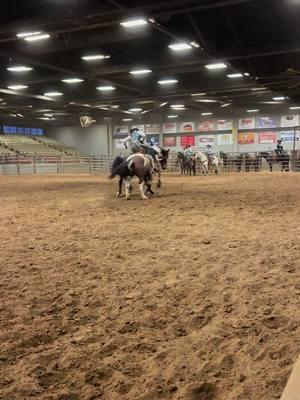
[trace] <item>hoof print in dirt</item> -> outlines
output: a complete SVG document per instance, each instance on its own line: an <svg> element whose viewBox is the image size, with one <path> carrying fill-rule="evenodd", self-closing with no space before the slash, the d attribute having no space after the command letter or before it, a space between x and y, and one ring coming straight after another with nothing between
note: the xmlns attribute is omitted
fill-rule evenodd
<svg viewBox="0 0 300 400"><path fill-rule="evenodd" d="M189 388L188 393L187 399L192 400L213 400L215 399L216 391L216 385L215 385L211 383L205 382L199 385L194 385Z"/></svg>

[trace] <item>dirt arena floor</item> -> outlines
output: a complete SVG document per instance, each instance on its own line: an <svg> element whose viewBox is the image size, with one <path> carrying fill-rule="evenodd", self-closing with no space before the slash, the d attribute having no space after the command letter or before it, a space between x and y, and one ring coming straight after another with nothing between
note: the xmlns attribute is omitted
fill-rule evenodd
<svg viewBox="0 0 300 400"><path fill-rule="evenodd" d="M160 195L143 202L137 192L130 201L115 198L117 181L108 181L106 177L74 176L1 177L0 316L0 400L120 400L268 400L279 399L300 349L300 319L299 222L300 174L284 173L250 173L203 177L164 176L164 186Z"/></svg>

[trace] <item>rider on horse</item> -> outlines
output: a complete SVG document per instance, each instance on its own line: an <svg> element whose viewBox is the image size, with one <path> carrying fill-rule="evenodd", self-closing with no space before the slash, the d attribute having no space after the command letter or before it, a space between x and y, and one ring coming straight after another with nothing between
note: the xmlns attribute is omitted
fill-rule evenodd
<svg viewBox="0 0 300 400"><path fill-rule="evenodd" d="M281 155L283 154L283 150L282 141L281 139L279 140L277 140L277 145L275 151L277 155Z"/></svg>
<svg viewBox="0 0 300 400"><path fill-rule="evenodd" d="M158 153L153 147L154 143L150 145L146 143L145 142L146 135L138 130L137 128L132 128L129 136L125 138L124 143L125 148L128 148L128 142L130 142L131 151L134 153L138 152L142 152L148 155L152 158L154 162L158 162L159 161L158 157Z"/></svg>
<svg viewBox="0 0 300 400"><path fill-rule="evenodd" d="M192 158L194 156L194 152L191 148L190 145L187 145L184 149L183 154L184 152L184 155L188 158Z"/></svg>

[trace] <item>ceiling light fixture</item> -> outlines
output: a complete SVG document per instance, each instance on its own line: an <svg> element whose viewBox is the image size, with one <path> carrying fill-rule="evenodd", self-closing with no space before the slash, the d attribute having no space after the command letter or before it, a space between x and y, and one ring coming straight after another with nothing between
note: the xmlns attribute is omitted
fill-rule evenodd
<svg viewBox="0 0 300 400"><path fill-rule="evenodd" d="M285 97L283 96L276 96L278 97L273 97L273 100L276 101L284 101L285 99Z"/></svg>
<svg viewBox="0 0 300 400"><path fill-rule="evenodd" d="M288 108L291 110L295 110L300 109L300 106L293 106Z"/></svg>
<svg viewBox="0 0 300 400"><path fill-rule="evenodd" d="M186 106L182 104L176 104L174 105L170 105L171 108L176 108L174 109L179 108L183 108Z"/></svg>
<svg viewBox="0 0 300 400"><path fill-rule="evenodd" d="M38 35L35 35L27 36L23 39L29 42L33 42L46 39L50 38L50 35L46 33Z"/></svg>
<svg viewBox="0 0 300 400"><path fill-rule="evenodd" d="M148 69L144 69L140 70L133 70L129 72L130 74L135 75L142 75L147 74L152 72L152 70Z"/></svg>
<svg viewBox="0 0 300 400"><path fill-rule="evenodd" d="M48 92L43 94L45 95L43 96L50 97L56 97L61 96L64 94L60 92Z"/></svg>
<svg viewBox="0 0 300 400"><path fill-rule="evenodd" d="M239 73L231 73L233 74L228 74L227 77L232 78L239 78L243 77L243 74Z"/></svg>
<svg viewBox="0 0 300 400"><path fill-rule="evenodd" d="M191 94L192 97L197 96L204 96L208 93L194 93L196 94Z"/></svg>
<svg viewBox="0 0 300 400"><path fill-rule="evenodd" d="M162 85L166 85L171 84L178 83L178 80L172 79L165 79L167 80L162 80L158 81L158 84Z"/></svg>
<svg viewBox="0 0 300 400"><path fill-rule="evenodd" d="M131 112L140 112L144 110L141 108L133 108L128 110Z"/></svg>
<svg viewBox="0 0 300 400"><path fill-rule="evenodd" d="M160 104L159 107L162 107L168 104L168 102L164 102Z"/></svg>
<svg viewBox="0 0 300 400"><path fill-rule="evenodd" d="M208 116L214 114L211 112L204 112L200 114L203 116Z"/></svg>
<svg viewBox="0 0 300 400"><path fill-rule="evenodd" d="M133 19L121 22L120 25L127 28L135 27L140 26L146 25L148 23L145 19L139 18L137 19Z"/></svg>
<svg viewBox="0 0 300 400"><path fill-rule="evenodd" d="M217 103L218 101L219 100L209 99L201 99L197 100L194 100L198 102L209 103Z"/></svg>
<svg viewBox="0 0 300 400"><path fill-rule="evenodd" d="M170 44L168 47L174 51L180 51L189 50L193 47L189 44L187 43L173 43L175 44Z"/></svg>
<svg viewBox="0 0 300 400"><path fill-rule="evenodd" d="M104 91L112 91L116 89L115 87L111 86L101 86L97 87L97 90Z"/></svg>
<svg viewBox="0 0 300 400"><path fill-rule="evenodd" d="M91 61L103 59L108 59L112 57L109 55L99 54L96 54L92 55L82 56L81 58L86 61Z"/></svg>
<svg viewBox="0 0 300 400"><path fill-rule="evenodd" d="M22 66L14 66L12 67L7 67L7 70L11 72L25 72L33 70L33 68L32 67Z"/></svg>
<svg viewBox="0 0 300 400"><path fill-rule="evenodd" d="M250 73L246 72L248 73L244 73L244 76L249 77L250 77Z"/></svg>
<svg viewBox="0 0 300 400"><path fill-rule="evenodd" d="M18 85L12 85L8 86L8 89L13 90L20 90L28 88L29 87L25 85L21 85L22 84Z"/></svg>
<svg viewBox="0 0 300 400"><path fill-rule="evenodd" d="M226 69L227 67L228 66L224 63L214 63L212 64L207 64L205 67L210 70L215 70Z"/></svg>
<svg viewBox="0 0 300 400"><path fill-rule="evenodd" d="M224 108L229 106L232 104L230 103L224 103L226 104L222 104L220 107L220 108Z"/></svg>
<svg viewBox="0 0 300 400"><path fill-rule="evenodd" d="M167 116L167 118L172 119L172 118L176 118L179 116L177 115L171 115Z"/></svg>
<svg viewBox="0 0 300 400"><path fill-rule="evenodd" d="M84 79L76 78L69 78L67 79L63 79L62 82L67 83L71 83L69 84L75 83L79 83L84 81Z"/></svg>
<svg viewBox="0 0 300 400"><path fill-rule="evenodd" d="M246 111L248 112L246 113L255 113L260 111L257 109L251 109Z"/></svg>
<svg viewBox="0 0 300 400"><path fill-rule="evenodd" d="M48 113L44 114L45 117L53 117L53 114L46 114Z"/></svg>
<svg viewBox="0 0 300 400"><path fill-rule="evenodd" d="M193 40L190 44L194 47L196 48L200 48L200 44L198 42L194 41Z"/></svg>
<svg viewBox="0 0 300 400"><path fill-rule="evenodd" d="M265 87L256 87L258 88L253 88L250 90L254 91L258 91L267 90L267 88Z"/></svg>
<svg viewBox="0 0 300 400"><path fill-rule="evenodd" d="M39 31L35 31L37 32L22 32L17 34L16 36L19 38L23 38L36 35L39 35L43 32Z"/></svg>
<svg viewBox="0 0 300 400"><path fill-rule="evenodd" d="M269 105L278 104L283 104L283 102L279 101L266 101L264 102L260 102L263 104L271 104Z"/></svg>
<svg viewBox="0 0 300 400"><path fill-rule="evenodd" d="M130 118L126 118L122 120L125 122L129 122L134 120Z"/></svg>

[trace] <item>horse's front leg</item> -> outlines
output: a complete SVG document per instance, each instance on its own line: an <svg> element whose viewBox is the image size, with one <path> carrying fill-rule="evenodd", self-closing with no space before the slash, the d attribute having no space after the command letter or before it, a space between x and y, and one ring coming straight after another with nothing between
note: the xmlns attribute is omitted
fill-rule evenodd
<svg viewBox="0 0 300 400"><path fill-rule="evenodd" d="M143 180L139 182L139 187L142 199L144 200L148 199L144 192L144 187L145 181Z"/></svg>

